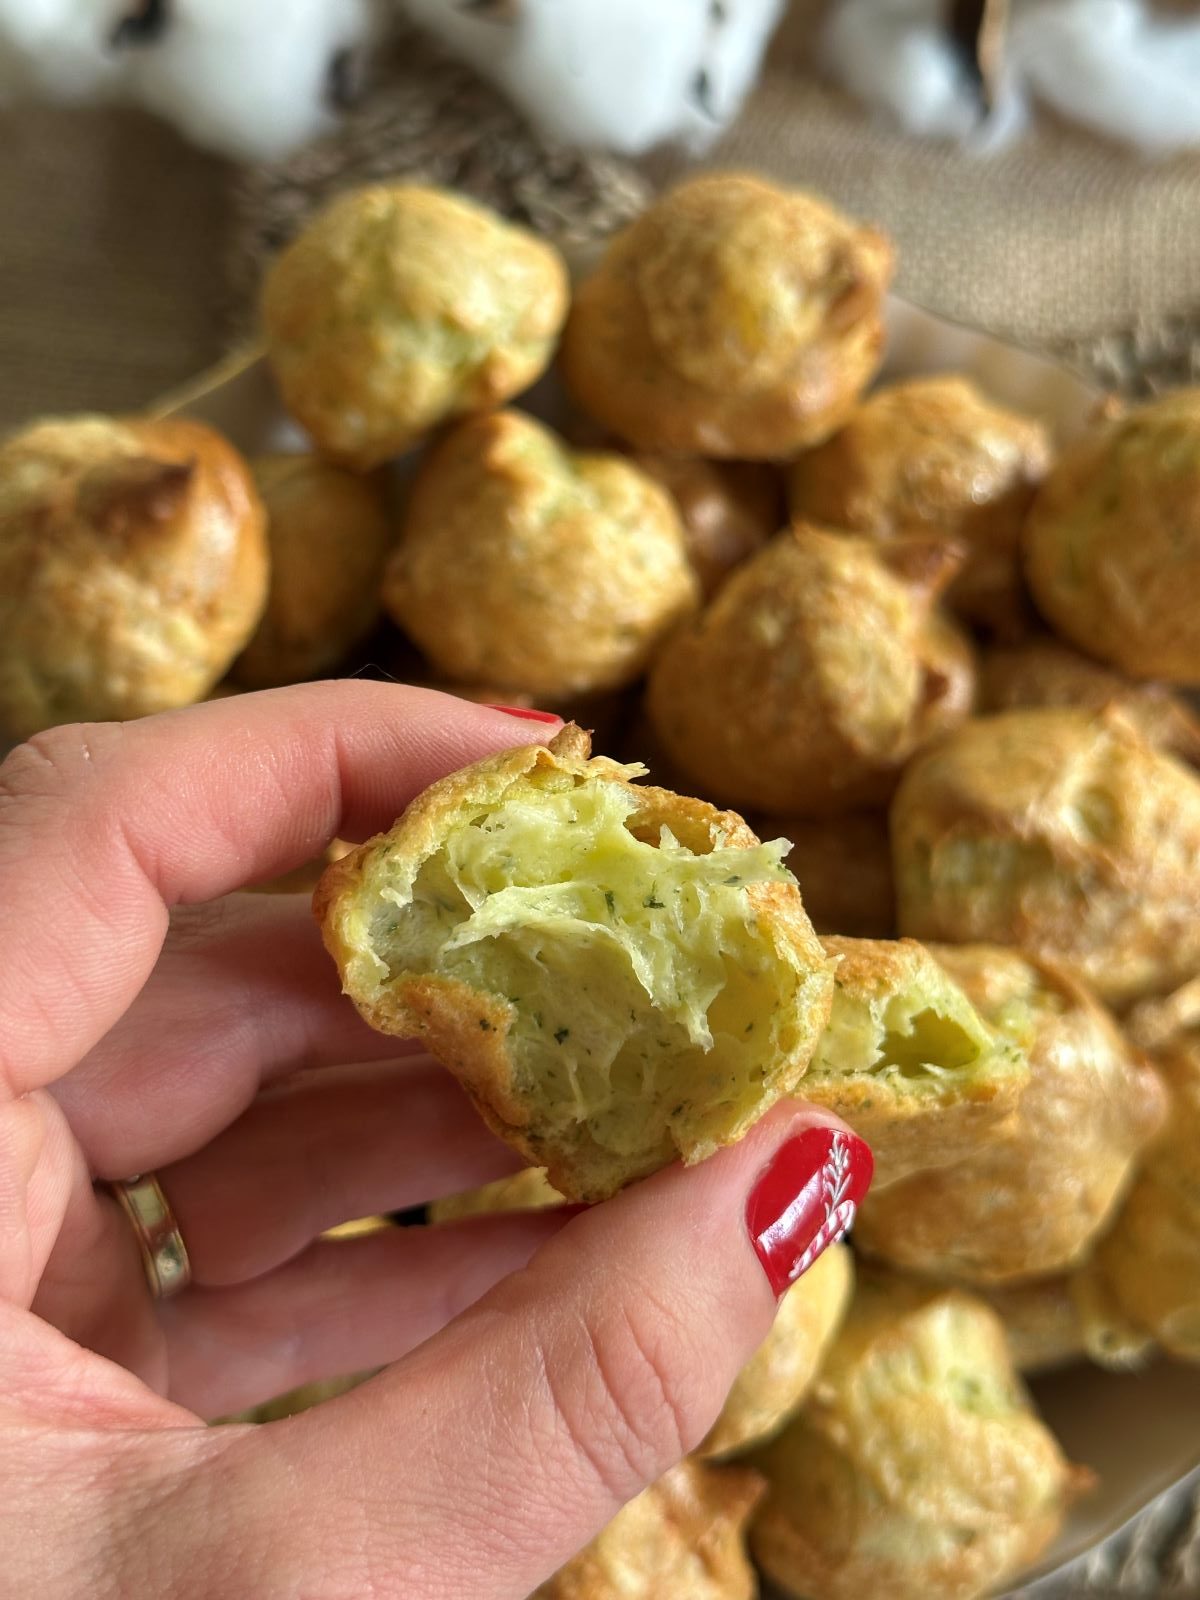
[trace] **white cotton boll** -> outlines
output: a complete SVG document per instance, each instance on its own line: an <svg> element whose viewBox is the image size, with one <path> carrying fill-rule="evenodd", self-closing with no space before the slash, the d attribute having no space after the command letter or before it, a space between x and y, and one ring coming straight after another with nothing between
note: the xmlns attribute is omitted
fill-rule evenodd
<svg viewBox="0 0 1200 1600"><path fill-rule="evenodd" d="M736 118L759 75L764 54L787 0L720 0L716 8L709 6L709 43L703 54L703 70L707 82L702 105L685 84L684 113L677 132L693 149L702 149Z"/></svg>
<svg viewBox="0 0 1200 1600"><path fill-rule="evenodd" d="M822 40L822 59L831 76L856 98L887 110L906 130L920 135L963 138L980 124L981 106L977 88L958 50L946 32L944 0L841 0L830 14Z"/></svg>
<svg viewBox="0 0 1200 1600"><path fill-rule="evenodd" d="M128 51L130 91L140 103L171 121L198 144L241 159L271 160L283 156L333 124L326 101L329 67L340 50L358 45L367 35L371 15L370 0L173 0L165 27L152 44Z"/></svg>
<svg viewBox="0 0 1200 1600"><path fill-rule="evenodd" d="M783 0L634 0L521 0L514 19L502 22L450 0L404 0L407 13L509 95L541 130L566 141L633 154L667 140L682 138L695 145L711 139L738 110L757 73L767 42L782 9Z"/></svg>
<svg viewBox="0 0 1200 1600"><path fill-rule="evenodd" d="M111 45L112 34L125 9L120 0L0 0L0 97L35 96L59 100L78 101L109 95L119 88L125 65Z"/></svg>
<svg viewBox="0 0 1200 1600"><path fill-rule="evenodd" d="M1040 98L1066 116L1104 134L1134 144L1149 153L1164 153L1200 143L1200 19L1169 19L1150 15L1141 0L1039 0L1021 6L1014 17L1009 42L1010 58Z"/></svg>

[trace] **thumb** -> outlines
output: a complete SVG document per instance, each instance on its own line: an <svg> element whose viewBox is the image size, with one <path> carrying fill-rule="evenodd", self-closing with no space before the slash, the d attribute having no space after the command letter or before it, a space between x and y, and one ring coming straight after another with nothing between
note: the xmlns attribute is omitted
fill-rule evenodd
<svg viewBox="0 0 1200 1600"><path fill-rule="evenodd" d="M775 1109L741 1142L692 1169L671 1168L567 1222L522 1271L510 1276L418 1350L360 1389L293 1422L286 1433L259 1442L268 1452L270 1482L244 1492L243 1507L265 1494L291 1529L285 1560L297 1570L297 1592L327 1593L314 1578L337 1552L343 1560L329 1593L401 1593L409 1600L521 1600L601 1529L621 1506L701 1442L715 1420L736 1375L770 1330L778 1296L850 1225L873 1172L869 1148L828 1114L792 1103ZM348 1552L346 1528L356 1529L356 1549ZM246 1534L263 1548L262 1526Z"/></svg>

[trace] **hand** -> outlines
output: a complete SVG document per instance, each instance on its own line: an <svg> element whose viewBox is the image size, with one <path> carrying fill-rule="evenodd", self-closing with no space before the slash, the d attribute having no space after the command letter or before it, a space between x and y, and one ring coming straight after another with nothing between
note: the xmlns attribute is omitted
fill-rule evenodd
<svg viewBox="0 0 1200 1600"><path fill-rule="evenodd" d="M735 1374L769 1330L777 1288L801 1262L817 1221L766 1226L799 1195L815 1191L830 1118L794 1105L778 1108L744 1141L695 1169L666 1171L586 1213L528 1213L332 1242L317 1237L340 1220L408 1205L500 1176L516 1163L471 1111L451 1077L417 1052L369 1031L340 995L304 897L230 894L316 856L332 836L362 837L384 826L433 778L481 756L555 731L429 692L352 681L239 697L136 723L57 729L16 750L0 768L0 1500L7 1594L93 1595L521 1600L711 1427ZM150 1298L131 1228L101 1180L156 1171L190 1250L194 1284L170 1302ZM258 1428L201 1423L307 1381L384 1365L371 1382L296 1419Z"/></svg>

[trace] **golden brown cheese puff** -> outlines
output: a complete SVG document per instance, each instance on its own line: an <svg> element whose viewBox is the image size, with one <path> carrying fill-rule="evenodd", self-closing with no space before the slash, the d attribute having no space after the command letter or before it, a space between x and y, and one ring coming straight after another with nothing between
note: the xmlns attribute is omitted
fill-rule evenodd
<svg viewBox="0 0 1200 1600"><path fill-rule="evenodd" d="M891 821L900 931L921 939L1013 945L1074 968L1108 1004L1120 1008L1143 996L1162 993L1200 968L1200 778L1173 758L1152 748L1117 713L1035 708L971 720L913 760L892 803Z"/></svg>
<svg viewBox="0 0 1200 1600"><path fill-rule="evenodd" d="M1170 1109L1161 1137L1146 1154L1139 1173L1112 1228L1096 1252L1092 1274L1126 1317L1176 1357L1200 1362L1200 1015L1195 1015L1196 982L1185 991L1193 1014L1187 1027L1157 1051L1154 1058L1170 1095Z"/></svg>
<svg viewBox="0 0 1200 1600"><path fill-rule="evenodd" d="M383 604L441 673L452 680L509 684L544 699L623 687L638 677L664 633L697 607L699 587L689 564L678 514L666 491L622 457L604 454L574 454L544 426L512 410L471 419L457 427L429 454L413 486L401 540L387 570Z"/></svg>
<svg viewBox="0 0 1200 1600"><path fill-rule="evenodd" d="M671 635L652 666L647 705L666 753L707 796L779 815L819 816L886 802L904 763L931 730L966 713L962 684L973 682L969 644L945 621L930 629L934 600L953 570L954 556L934 545L882 547L865 540L802 525L781 535L734 573L704 613ZM947 640L952 636L958 661L951 667Z"/></svg>
<svg viewBox="0 0 1200 1600"><path fill-rule="evenodd" d="M836 965L834 993L829 1017L801 1087L805 1098L841 1116L873 1149L876 1190L888 1187L910 1174L975 1157L1011 1117L1030 1075L1025 1050L1030 1031L1023 1018L1014 1016L1003 1031L982 1018L968 996L924 946L913 940L875 941L829 935L821 943Z"/></svg>
<svg viewBox="0 0 1200 1600"><path fill-rule="evenodd" d="M744 1526L762 1494L763 1483L756 1473L740 1467L715 1468L687 1458L627 1505L595 1540L533 1594L533 1600L686 1600L755 1600L759 1588L744 1545Z"/></svg>
<svg viewBox="0 0 1200 1600"><path fill-rule="evenodd" d="M897 1279L868 1277L860 1286L850 1313L801 1415L753 1461L768 1479L768 1493L751 1526L751 1550L768 1577L788 1595L818 1600L977 1600L1031 1563L1056 1535L1072 1497L1089 1479L1067 1463L1056 1441L1034 1412L1008 1355L1002 1324L983 1302L961 1291L930 1289Z"/></svg>
<svg viewBox="0 0 1200 1600"><path fill-rule="evenodd" d="M1099 425L1067 449L1038 492L1026 529L1026 572L1038 608L1055 629L1082 650L1134 676L1192 685L1200 680L1200 388L1175 392Z"/></svg>
<svg viewBox="0 0 1200 1600"><path fill-rule="evenodd" d="M717 462L694 458L641 454L634 457L635 463L669 491L679 510L689 559L698 576L705 599L716 592L730 572L760 549L784 525L782 487L777 471L758 462Z"/></svg>
<svg viewBox="0 0 1200 1600"><path fill-rule="evenodd" d="M324 453L349 465L366 469L404 451L437 424L467 412L499 404L531 385L548 365L567 308L568 284L565 264L552 246L467 198L407 182L355 190L334 201L285 249L266 275L262 304L267 351L287 408Z"/></svg>
<svg viewBox="0 0 1200 1600"><path fill-rule="evenodd" d="M818 933L836 933L871 939L893 938L896 919L890 842L887 814L879 811L859 811L824 819L776 818L755 824L768 837L779 833L788 839L792 847L786 862L800 884L806 909Z"/></svg>
<svg viewBox="0 0 1200 1600"><path fill-rule="evenodd" d="M1071 1291L1071 1279L1065 1275L980 1290L981 1296L1003 1323L1010 1353L1015 1367L1024 1375L1032 1376L1074 1363L1086 1355L1086 1341L1079 1309Z"/></svg>
<svg viewBox="0 0 1200 1600"><path fill-rule="evenodd" d="M0 444L0 731L20 739L54 724L78 720L127 719L197 701L208 695L253 632L265 604L269 571L264 515L248 466L228 442L207 426L180 419L151 420L77 416L36 422Z"/></svg>
<svg viewBox="0 0 1200 1600"><path fill-rule="evenodd" d="M680 1157L692 1164L739 1137L779 1099L796 1091L830 1012L833 969L809 924L796 885L782 864L783 842L762 845L739 817L689 798L629 781L639 772L589 754L588 736L570 724L548 744L508 750L448 776L419 795L394 826L327 870L313 906L347 992L369 1024L392 1036L419 1037L466 1089L488 1124L569 1199L596 1201Z"/></svg>
<svg viewBox="0 0 1200 1600"><path fill-rule="evenodd" d="M744 175L719 174L694 178L661 198L612 241L595 272L577 290L561 349L565 378L576 399L594 418L641 450L749 460L782 459L827 437L843 420L879 365L883 349L882 304L892 268L892 247L880 233L861 226L809 195Z"/></svg>
<svg viewBox="0 0 1200 1600"><path fill-rule="evenodd" d="M838 434L800 457L791 467L787 486L794 516L883 540L908 537L941 539L961 544L967 553L964 566L947 592L947 603L970 619L1007 632L1019 624L1027 611L1020 571L1019 534L1036 486L1050 463L1050 440L1042 424L989 402L966 377L921 378L878 391L857 407Z"/></svg>
<svg viewBox="0 0 1200 1600"><path fill-rule="evenodd" d="M987 1288L978 1291L1003 1322L1015 1366L1026 1375L1037 1375L1085 1358L1114 1371L1132 1371L1143 1365L1153 1350L1153 1342L1114 1307L1107 1292L1098 1293L1091 1261L1072 1274Z"/></svg>
<svg viewBox="0 0 1200 1600"><path fill-rule="evenodd" d="M380 485L308 454L262 456L252 463L255 480L266 509L271 575L266 611L254 636L233 667L235 677L248 688L266 688L300 681L331 669L370 632L380 613L379 588L393 529Z"/></svg>
<svg viewBox="0 0 1200 1600"><path fill-rule="evenodd" d="M1137 683L1050 637L1036 637L1007 648L984 649L979 662L980 706L985 712L1042 706L1072 706L1097 712L1111 705L1121 712L1150 743L1193 763L1200 763L1200 720L1190 706L1162 683Z"/></svg>
<svg viewBox="0 0 1200 1600"><path fill-rule="evenodd" d="M845 1245L836 1245L825 1251L813 1266L783 1295L771 1331L737 1378L718 1419L696 1454L706 1459L726 1458L770 1437L802 1403L849 1304L853 1283L853 1257ZM563 1204L563 1197L551 1187L543 1169L530 1168L477 1189L437 1200L429 1208L430 1222L441 1223L492 1212L540 1209Z"/></svg>
<svg viewBox="0 0 1200 1600"><path fill-rule="evenodd" d="M1079 1262L1112 1217L1133 1175L1135 1162L1164 1119L1165 1099L1158 1077L1089 992L1062 970L995 946L933 946L932 953L988 1022L1000 1032L1021 1032L1031 1073L1010 1119L967 1159L921 1172L869 1195L861 1206L855 1237L861 1249L904 1269L969 1283L994 1284L1065 1271Z"/></svg>

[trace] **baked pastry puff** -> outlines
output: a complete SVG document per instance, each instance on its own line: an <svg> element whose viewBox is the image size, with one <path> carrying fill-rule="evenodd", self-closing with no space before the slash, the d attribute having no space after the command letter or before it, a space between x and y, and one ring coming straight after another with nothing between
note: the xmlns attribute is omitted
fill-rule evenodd
<svg viewBox="0 0 1200 1600"><path fill-rule="evenodd" d="M1036 496L1025 531L1026 573L1038 608L1058 633L1082 650L1136 678L1155 678L1182 684L1200 684L1200 629L1195 625L1200 598L1200 389L1183 389L1102 421L1065 449Z"/></svg>
<svg viewBox="0 0 1200 1600"><path fill-rule="evenodd" d="M1096 1251L1092 1276L1129 1321L1178 1359L1200 1362L1200 984L1195 979L1153 1016L1134 1017L1134 1033L1155 1045L1154 1058L1170 1097L1170 1111L1159 1138L1144 1155L1138 1174L1111 1229ZM1163 1012L1174 1013L1175 1029L1164 1039L1158 1030Z"/></svg>
<svg viewBox="0 0 1200 1600"><path fill-rule="evenodd" d="M983 1019L970 997L931 953L915 940L881 941L828 936L821 941L836 965L831 1011L801 1088L806 1098L842 1116L873 1149L876 1189L884 1191L908 1174L978 1156L1013 1113L1030 1077L1025 1048L1029 1041L1028 1019L1014 1006L1003 1018L1004 1028Z"/></svg>
<svg viewBox="0 0 1200 1600"><path fill-rule="evenodd" d="M669 491L679 511L688 557L699 580L704 598L710 598L735 568L759 550L784 524L782 476L767 463L720 461L642 453L634 457L635 464Z"/></svg>
<svg viewBox="0 0 1200 1600"><path fill-rule="evenodd" d="M654 728L668 756L705 793L722 802L786 816L823 816L886 802L913 750L965 717L973 696L973 656L965 635L935 611L936 598L957 567L958 557L944 546L908 543L885 546L803 524L783 533L733 574L707 609L670 635L651 668L647 703Z"/></svg>
<svg viewBox="0 0 1200 1600"><path fill-rule="evenodd" d="M1089 1482L1089 1475L1071 1467L1050 1432L1037 1417L1009 1358L1002 1324L983 1302L961 1291L943 1290L867 1274L803 1412L752 1461L768 1480L768 1492L751 1526L750 1543L756 1562L785 1594L803 1600L973 1600L998 1588L1036 1558L1057 1533L1069 1502Z"/></svg>
<svg viewBox="0 0 1200 1600"><path fill-rule="evenodd" d="M1011 646L984 649L979 658L979 705L986 712L1044 706L1074 707L1098 712L1112 706L1141 733L1147 742L1195 765L1200 764L1200 717L1184 698L1161 683L1134 680L1083 655L1050 636L1036 636Z"/></svg>
<svg viewBox="0 0 1200 1600"><path fill-rule="evenodd" d="M571 1200L599 1200L678 1157L695 1163L736 1138L800 1081L829 1013L833 974L782 861L786 842L763 844L735 814L631 781L640 770L589 756L588 737L571 724L550 743L496 755L432 785L389 830L328 869L315 894L315 911L346 991L369 1023L387 1034L420 1037L466 1088L490 1125Z"/></svg>
<svg viewBox="0 0 1200 1600"><path fill-rule="evenodd" d="M892 269L892 247L882 234L852 221L810 195L746 175L712 174L691 179L663 196L613 239L597 268L577 289L561 347L564 376L578 403L598 422L642 451L748 460L785 459L834 432L876 371L883 351L882 306Z"/></svg>
<svg viewBox="0 0 1200 1600"><path fill-rule="evenodd" d="M310 453L264 455L251 461L255 482L266 509L272 573L265 612L252 639L235 664L234 675L243 686L254 689L294 683L332 669L368 634L379 617L381 576L394 535L381 483L335 466Z"/></svg>
<svg viewBox="0 0 1200 1600"><path fill-rule="evenodd" d="M622 455L571 453L549 429L516 411L502 411L470 420L453 429L426 458L410 493L401 539L385 575L384 606L442 674L451 680L500 682L545 698L619 688L637 679L663 635L698 605L699 587L689 562L678 512L667 491Z"/></svg>
<svg viewBox="0 0 1200 1600"><path fill-rule="evenodd" d="M1095 714L1073 709L1035 709L1008 712L967 722L911 762L892 804L891 821L900 931L925 940L1012 945L1072 968L1109 1004L1119 1009L1143 997L1166 992L1200 968L1200 776L1152 746L1115 710Z"/></svg>
<svg viewBox="0 0 1200 1600"><path fill-rule="evenodd" d="M182 419L124 419L86 414L38 421L0 443L0 733L16 740L62 722L132 718L198 701L210 692L250 637L262 613L267 594L268 556L263 508L246 462L224 438L206 425Z"/></svg>
<svg viewBox="0 0 1200 1600"><path fill-rule="evenodd" d="M760 1477L744 1467L716 1468L687 1458L627 1505L595 1540L535 1592L531 1600L727 1600L755 1600L759 1588L745 1548L744 1528L764 1489Z"/></svg>
<svg viewBox="0 0 1200 1600"><path fill-rule="evenodd" d="M1163 1122L1166 1106L1161 1081L1140 1052L1129 1045L1108 1013L1084 986L1062 969L1002 947L933 946L931 953L998 1033L1021 1033L1030 1070L1010 1120L966 1159L921 1172L864 1198L854 1236L861 1249L906 1270L986 1286L1064 1272L1080 1263L1119 1207L1140 1156Z"/></svg>
<svg viewBox="0 0 1200 1600"><path fill-rule="evenodd" d="M403 181L343 193L311 222L272 264L263 283L262 316L268 356L287 408L326 456L360 470L376 466L408 449L436 426L455 416L500 404L533 384L549 363L568 305L567 267L551 244L464 196Z"/></svg>
<svg viewBox="0 0 1200 1600"><path fill-rule="evenodd" d="M999 632L1010 633L1020 625L1028 609L1020 567L1020 533L1036 487L1051 462L1050 440L1043 424L990 402L967 377L951 375L916 379L879 389L861 403L831 440L801 455L789 469L789 499L794 517L884 540L914 536L944 540L962 546L966 559L945 597L952 609Z"/></svg>

